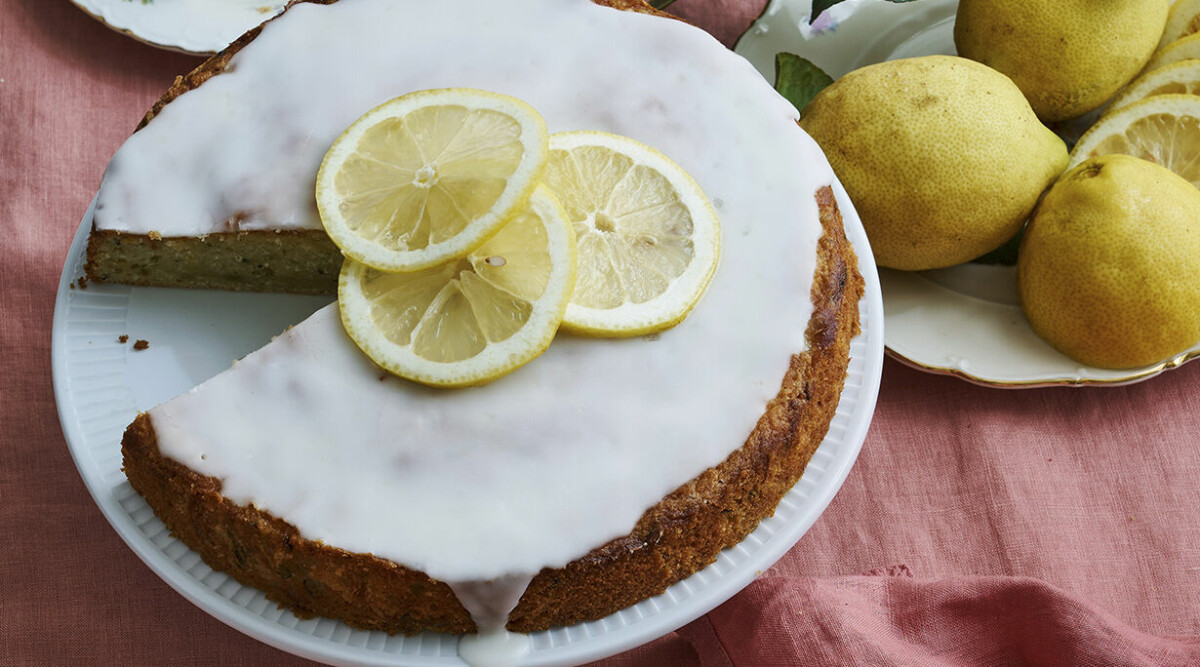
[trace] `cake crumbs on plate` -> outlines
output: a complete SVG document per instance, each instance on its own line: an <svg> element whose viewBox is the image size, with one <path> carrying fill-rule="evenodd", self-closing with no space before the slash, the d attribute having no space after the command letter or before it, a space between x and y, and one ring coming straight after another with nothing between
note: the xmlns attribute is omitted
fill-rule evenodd
<svg viewBox="0 0 1200 667"><path fill-rule="evenodd" d="M139 339L133 344L133 349L139 351L147 349L149 346L149 342L143 339Z"/></svg>
<svg viewBox="0 0 1200 667"><path fill-rule="evenodd" d="M118 342L122 344L128 343L129 337L127 334L123 334L118 337Z"/></svg>

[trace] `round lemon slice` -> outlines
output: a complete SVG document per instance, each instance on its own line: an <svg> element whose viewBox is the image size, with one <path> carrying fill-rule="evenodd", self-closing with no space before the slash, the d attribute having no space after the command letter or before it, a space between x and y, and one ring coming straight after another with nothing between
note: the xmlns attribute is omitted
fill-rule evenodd
<svg viewBox="0 0 1200 667"><path fill-rule="evenodd" d="M515 218L482 245L464 257L416 272L390 273L380 271L348 258L340 274L338 296L342 322L353 341L377 364L399 376L432 386L451 387L481 384L503 376L541 354L550 343L558 327L574 285L576 270L575 234L559 202L544 188L538 188Z"/></svg>
<svg viewBox="0 0 1200 667"><path fill-rule="evenodd" d="M1200 187L1200 95L1165 94L1149 97L1104 116L1079 139L1071 153L1069 169L1090 158L1113 153L1131 155L1162 165Z"/></svg>
<svg viewBox="0 0 1200 667"><path fill-rule="evenodd" d="M547 160L547 132L544 121L532 107L516 98L480 90L456 88L421 91L395 98L364 114L341 135L326 154L317 176L316 201L325 229L344 254L371 267L389 271L411 271L430 267L473 250L514 216L539 182Z"/></svg>
<svg viewBox="0 0 1200 667"><path fill-rule="evenodd" d="M1175 0L1168 14L1167 22L1159 45L1160 49L1184 37L1200 32L1200 0Z"/></svg>
<svg viewBox="0 0 1200 667"><path fill-rule="evenodd" d="M1110 104L1106 113L1110 113L1142 99L1156 95L1169 94L1200 94L1200 60L1188 59L1148 71L1137 78L1124 89Z"/></svg>
<svg viewBox="0 0 1200 667"><path fill-rule="evenodd" d="M578 280L563 320L563 329L583 335L622 337L641 335L666 329L682 321L698 301L716 270L720 246L719 220L703 191L686 171L657 150L629 138L600 132L566 132L550 135L550 160L543 180L563 204L575 229L579 258Z"/></svg>

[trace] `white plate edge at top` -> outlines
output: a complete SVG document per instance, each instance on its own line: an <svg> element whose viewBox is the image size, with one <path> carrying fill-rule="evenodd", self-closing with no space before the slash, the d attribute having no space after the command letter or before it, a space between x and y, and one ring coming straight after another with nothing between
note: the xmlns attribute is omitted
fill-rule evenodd
<svg viewBox="0 0 1200 667"><path fill-rule="evenodd" d="M456 654L457 637L428 633L410 638L356 630L329 619L300 620L266 600L263 594L205 566L198 555L170 535L120 471L120 435L138 411L132 388L124 380L130 352L127 345L115 345L115 333L127 327L129 294L138 288L104 285L78 289L73 285L81 272L94 202L82 220L66 260L57 295L52 336L52 371L59 416L71 455L98 507L123 540L156 574L188 600L231 627L272 646L306 658L342 665L462 665ZM740 544L723 552L715 563L669 588L667 592L599 620L531 635L533 650L520 665L580 664L634 648L686 624L733 596L793 547L824 510L846 478L865 440L878 395L883 363L883 305L879 281L861 224L840 185L834 184L848 236L857 253L867 288L860 306L863 332L852 341L848 377L828 433L799 482L785 495L774 516L767 519Z"/></svg>
<svg viewBox="0 0 1200 667"><path fill-rule="evenodd" d="M1138 368L1115 370L1086 366L1066 357L1034 334L1015 299L1015 278L1009 268L966 265L942 271L914 273L880 269L887 327L885 343L888 355L909 366L928 372L952 376L983 386L1014 389L1059 386L1119 386L1146 380L1200 356L1200 344L1160 363ZM735 46L735 51L749 60L769 82L774 80L774 54L784 50L806 57L836 78L853 69L884 59L939 53L954 53L949 37L958 0L923 0L911 3L895 3L884 0L848 0L835 6L812 27L808 26L811 0L772 0ZM999 280L1011 294L995 295L996 286L980 285L979 274L990 280Z"/></svg>
<svg viewBox="0 0 1200 667"><path fill-rule="evenodd" d="M178 0L70 0L73 4L111 29L149 45L186 54L205 56L221 51L242 34L281 12L288 0L261 0L248 7L246 2L234 0L186 0L182 6Z"/></svg>

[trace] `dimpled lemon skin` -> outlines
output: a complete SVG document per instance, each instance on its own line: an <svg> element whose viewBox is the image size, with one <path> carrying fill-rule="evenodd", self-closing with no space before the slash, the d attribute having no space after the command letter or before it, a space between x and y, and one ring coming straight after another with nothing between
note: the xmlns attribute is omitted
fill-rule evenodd
<svg viewBox="0 0 1200 667"><path fill-rule="evenodd" d="M1076 117L1098 108L1140 72L1157 47L1166 23L1170 0L960 0L953 34L959 55L984 63L1011 77L1027 97L1037 115L1048 123Z"/></svg>
<svg viewBox="0 0 1200 667"><path fill-rule="evenodd" d="M1118 369L1146 366L1173 357L1200 341L1200 190L1164 167L1133 157L1114 154L1088 160L1066 174L1047 194L1029 224L1019 250L1018 280L1023 310L1036 333L1067 356L1090 366Z"/></svg>
<svg viewBox="0 0 1200 667"><path fill-rule="evenodd" d="M822 148L860 214L878 265L903 270L921 270L946 267L972 260L1000 246L1018 232L1044 190L1066 169L1068 156L1064 142L1040 123L1019 91L1008 78L974 61L948 56L929 56L881 63L850 72L818 94L802 112L800 124Z"/></svg>

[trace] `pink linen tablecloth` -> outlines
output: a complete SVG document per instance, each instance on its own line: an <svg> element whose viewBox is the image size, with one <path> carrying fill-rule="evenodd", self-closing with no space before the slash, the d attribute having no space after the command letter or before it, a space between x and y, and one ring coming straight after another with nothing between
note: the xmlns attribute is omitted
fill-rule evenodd
<svg viewBox="0 0 1200 667"><path fill-rule="evenodd" d="M677 632L605 663L614 665L923 664L1073 664L1200 665L1200 362L1129 387L1002 391L921 373L889 360L871 432L844 487L815 526L778 564L731 601ZM70 457L59 426L50 379L50 332L57 283L71 238L113 152L175 75L194 67L198 59L160 51L106 29L64 0L0 0L0 313L0 376L5 382L0 418L0 664L307 664L227 628L171 590L123 544L92 502ZM679 0L672 9L732 45L765 0Z"/></svg>

